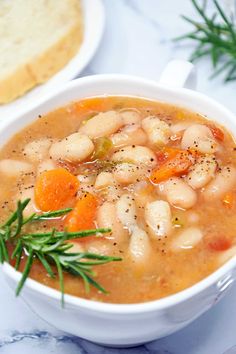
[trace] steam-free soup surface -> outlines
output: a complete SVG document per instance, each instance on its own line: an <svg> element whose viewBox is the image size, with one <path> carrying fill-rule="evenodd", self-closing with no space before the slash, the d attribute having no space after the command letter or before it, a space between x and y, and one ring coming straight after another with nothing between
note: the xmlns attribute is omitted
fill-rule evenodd
<svg viewBox="0 0 236 354"><path fill-rule="evenodd" d="M73 241L73 252L85 251L122 257L122 261L94 267L96 279L109 293L104 294L93 288L87 294L81 279L65 273L65 292L78 296L112 303L137 303L162 298L191 286L211 273L236 253L236 213L235 192L236 172L235 161L236 147L232 137L224 128L200 115L175 106L138 98L122 97L103 97L79 101L40 117L10 139L0 152L0 196L1 220L5 220L16 205L18 199L32 198L24 214L38 213L70 206L75 210L62 219L34 224L33 229L47 231L53 227L75 231L98 227L107 227L113 229L110 233ZM59 289L58 279L51 279L40 264L36 262L31 272L31 277L48 286ZM51 190L50 179L64 180L64 186L56 197Z"/></svg>

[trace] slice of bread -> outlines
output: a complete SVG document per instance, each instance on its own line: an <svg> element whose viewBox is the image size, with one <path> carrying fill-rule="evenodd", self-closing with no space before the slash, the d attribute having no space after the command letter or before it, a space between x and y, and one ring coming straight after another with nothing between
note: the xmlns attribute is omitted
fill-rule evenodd
<svg viewBox="0 0 236 354"><path fill-rule="evenodd" d="M1 1L0 12L0 103L4 103L9 102L22 95L27 91L36 85L44 82L66 65L73 56L77 53L82 41L83 33L83 21L80 0L8 0L6 1Z"/></svg>

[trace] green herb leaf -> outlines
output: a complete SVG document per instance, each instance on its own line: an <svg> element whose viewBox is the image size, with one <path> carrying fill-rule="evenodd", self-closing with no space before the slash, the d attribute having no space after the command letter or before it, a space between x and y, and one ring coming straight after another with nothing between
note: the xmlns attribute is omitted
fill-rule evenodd
<svg viewBox="0 0 236 354"><path fill-rule="evenodd" d="M61 301L62 307L64 307L64 284L63 271L61 263L57 255L53 255L52 257L54 260L57 268L59 279L61 294L62 294Z"/></svg>
<svg viewBox="0 0 236 354"><path fill-rule="evenodd" d="M33 262L33 249L31 249L30 248L29 253L25 266L25 267L22 273L22 276L20 282L19 282L16 290L16 294L17 296L19 295L30 272Z"/></svg>
<svg viewBox="0 0 236 354"><path fill-rule="evenodd" d="M204 1L202 6L199 5L199 1L195 0L191 0L193 5L200 16L202 22L198 22L186 16L181 17L195 27L194 30L191 32L174 39L175 40L183 40L190 39L194 41L198 44L191 56L190 60L193 61L197 60L205 56L210 57L214 71L210 78L213 78L225 72L225 82L235 80L236 72L236 28L233 20L226 15L219 3L219 1L213 0L216 12L211 17L207 15L206 6L205 6L207 2Z"/></svg>
<svg viewBox="0 0 236 354"><path fill-rule="evenodd" d="M15 260L15 269L18 270L22 259L23 253L26 260L21 279L16 290L16 295L19 295L30 273L30 271L35 260L39 261L52 279L58 276L62 298L62 306L64 306L64 281L63 272L68 272L75 276L79 277L83 280L86 292L88 292L91 285L106 294L105 289L93 279L94 275L92 266L100 265L115 261L120 261L122 258L107 256L85 252L74 253L69 251L72 246L68 241L76 238L80 238L107 233L111 231L109 228L102 228L75 232L59 231L55 229L44 233L27 233L25 227L33 223L48 219L60 217L71 211L70 208L60 210L46 213L40 215L34 214L24 220L23 213L30 200L26 199L25 201L17 203L17 208L2 226L0 226L0 263L9 262L10 259ZM8 245L14 246L10 258L8 252ZM52 271L55 267L56 272Z"/></svg>
<svg viewBox="0 0 236 354"><path fill-rule="evenodd" d="M73 209L71 208L65 208L67 209L56 210L58 211L47 212L39 215L35 214L31 220L34 221L38 221L47 219L56 218L60 217L68 213Z"/></svg>

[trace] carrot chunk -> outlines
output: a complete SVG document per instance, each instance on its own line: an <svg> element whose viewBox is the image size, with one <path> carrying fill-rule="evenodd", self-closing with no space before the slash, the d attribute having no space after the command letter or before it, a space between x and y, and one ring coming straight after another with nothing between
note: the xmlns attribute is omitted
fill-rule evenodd
<svg viewBox="0 0 236 354"><path fill-rule="evenodd" d="M157 158L160 162L161 158L163 162L155 169L152 172L150 179L154 184L156 184L175 176L180 176L186 173L192 165L194 161L194 153L186 150L177 149L169 148L165 148L163 152L164 156Z"/></svg>
<svg viewBox="0 0 236 354"><path fill-rule="evenodd" d="M224 236L214 236L210 237L207 237L206 240L208 249L212 250L213 251L224 251L228 249L232 246L232 242L228 237Z"/></svg>
<svg viewBox="0 0 236 354"><path fill-rule="evenodd" d="M37 207L43 211L57 210L66 207L71 206L74 200L79 187L79 182L77 178L72 174L65 169L61 168L56 169L43 172L37 179L36 181L34 193L35 193L35 200Z"/></svg>
<svg viewBox="0 0 236 354"><path fill-rule="evenodd" d="M73 232L87 229L91 229L95 228L95 221L97 208L98 204L97 199L93 194L87 193L86 193L78 200L73 210L69 213L65 219L65 224L64 224L66 228L69 232Z"/></svg>
<svg viewBox="0 0 236 354"><path fill-rule="evenodd" d="M86 99L79 101L74 104L75 111L80 114L85 114L93 112L101 112L107 109L105 99L101 97L95 97L87 99Z"/></svg>
<svg viewBox="0 0 236 354"><path fill-rule="evenodd" d="M227 207L228 209L232 209L234 205L235 199L235 194L232 192L230 192L228 193L223 196L222 202L226 208Z"/></svg>
<svg viewBox="0 0 236 354"><path fill-rule="evenodd" d="M224 133L221 129L217 127L213 124L208 124L208 126L210 129L213 135L218 141L222 142L224 139Z"/></svg>

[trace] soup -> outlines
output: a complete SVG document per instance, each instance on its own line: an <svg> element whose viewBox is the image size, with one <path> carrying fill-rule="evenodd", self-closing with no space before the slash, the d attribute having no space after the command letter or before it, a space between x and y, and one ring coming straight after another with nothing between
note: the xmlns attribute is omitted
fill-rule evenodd
<svg viewBox="0 0 236 354"><path fill-rule="evenodd" d="M0 152L1 218L2 223L15 208L17 200L31 199L24 212L25 219L34 212L39 214L67 207L74 208L67 215L34 223L28 227L28 232L47 232L54 228L70 232L98 228L109 228L108 232L68 241L74 246L68 252L87 252L118 257L123 260L94 267L95 279L107 290L106 294L93 286L87 293L82 279L66 272L64 278L65 292L76 296L112 303L134 303L154 300L173 294L193 285L210 274L236 253L236 205L235 200L236 168L235 164L236 146L232 137L226 129L196 113L167 104L134 97L108 97L86 99L56 110L39 118L10 139ZM35 260L29 276L48 286L59 289L59 277L51 278L41 263ZM21 271L28 256L22 253Z"/></svg>

